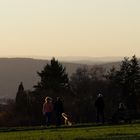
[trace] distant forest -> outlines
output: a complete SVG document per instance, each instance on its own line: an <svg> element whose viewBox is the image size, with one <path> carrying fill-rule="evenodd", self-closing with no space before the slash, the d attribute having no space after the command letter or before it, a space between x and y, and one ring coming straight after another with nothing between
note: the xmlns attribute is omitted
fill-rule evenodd
<svg viewBox="0 0 140 140"><path fill-rule="evenodd" d="M38 82L34 85L34 89L28 91L24 89L24 83L20 83L14 100L10 99L6 101L6 104L0 104L0 126L24 126L39 125L43 125L44 119L42 113L42 106L44 102L45 97L50 96L54 103L57 97L61 97L63 99L64 107L64 112L72 117L73 122L78 123L87 123L96 121L95 103L98 93L102 94L105 104L105 121L109 122L116 111L117 111L119 103L124 103L126 107L131 113L131 119L139 119L140 115L140 79L140 68L137 57L135 55L130 58L125 57L117 68L113 67L107 70L101 66L88 67L86 65L78 68L71 76L68 76L66 69L59 61L54 58L41 69L43 70L36 72L39 77ZM53 115L53 122L55 122L55 115Z"/></svg>

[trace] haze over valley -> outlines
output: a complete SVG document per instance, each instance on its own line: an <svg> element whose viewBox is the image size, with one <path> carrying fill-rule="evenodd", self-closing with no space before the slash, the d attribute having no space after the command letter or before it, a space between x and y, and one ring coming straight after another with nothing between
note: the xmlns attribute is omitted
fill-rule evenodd
<svg viewBox="0 0 140 140"><path fill-rule="evenodd" d="M22 81L26 90L33 90L33 86L36 85L39 80L40 80L37 74L37 71L41 71L48 62L49 64L49 60L34 59L28 58L0 58L0 98L5 98L3 97L10 98L14 98L16 94L19 83ZM78 58L80 57L74 57L73 59L69 59L71 58L69 57L66 59L61 59L61 61L66 68L66 70L69 76L76 71L77 68L82 67L85 65L86 65L89 67L91 67L98 64L104 67L109 69L110 68L114 65L116 65L117 66L120 59L120 57L118 61L111 63L111 59L110 58L106 58L106 62L104 59L102 62L102 58L92 58L88 59L87 57ZM104 64L103 62L104 60Z"/></svg>

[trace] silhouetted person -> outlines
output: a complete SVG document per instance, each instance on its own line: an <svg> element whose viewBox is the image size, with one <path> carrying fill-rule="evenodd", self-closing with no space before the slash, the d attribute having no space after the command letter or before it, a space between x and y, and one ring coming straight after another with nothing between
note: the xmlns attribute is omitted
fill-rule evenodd
<svg viewBox="0 0 140 140"><path fill-rule="evenodd" d="M120 102L122 103L119 103L118 110L118 119L121 120L125 120L126 114L125 110L126 112L126 108L124 104L125 103Z"/></svg>
<svg viewBox="0 0 140 140"><path fill-rule="evenodd" d="M102 94L98 94L97 98L95 102L96 112L96 120L98 124L100 121L100 117L102 119L102 123L104 123L104 104L103 95Z"/></svg>
<svg viewBox="0 0 140 140"><path fill-rule="evenodd" d="M60 97L57 97L57 99L54 105L54 109L56 114L56 125L59 126L61 125L62 119L62 114L64 111L63 107L63 103Z"/></svg>
<svg viewBox="0 0 140 140"><path fill-rule="evenodd" d="M43 105L43 109L42 110L44 116L45 114L46 120L47 127L48 126L52 125L51 124L51 119L53 108L52 99L50 97L47 97L46 96L45 101Z"/></svg>
<svg viewBox="0 0 140 140"><path fill-rule="evenodd" d="M126 107L125 107L124 103L120 102L122 103L119 103L118 111L125 111Z"/></svg>

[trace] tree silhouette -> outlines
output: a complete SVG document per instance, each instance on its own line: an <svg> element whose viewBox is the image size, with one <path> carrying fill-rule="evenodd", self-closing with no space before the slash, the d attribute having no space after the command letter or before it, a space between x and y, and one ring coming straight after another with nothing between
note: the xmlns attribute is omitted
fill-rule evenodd
<svg viewBox="0 0 140 140"><path fill-rule="evenodd" d="M22 82L21 82L18 88L18 90L16 96L16 103L15 101L16 109L17 113L21 114L25 114L27 111L27 107L26 109L27 105L27 95L24 89L23 84Z"/></svg>
<svg viewBox="0 0 140 140"><path fill-rule="evenodd" d="M138 94L140 90L140 67L137 59L135 55L134 55L130 61L130 65L131 63L130 67L131 71L130 72L131 88L131 92L134 94Z"/></svg>
<svg viewBox="0 0 140 140"><path fill-rule="evenodd" d="M130 77L129 75L130 81L130 88L129 86L130 90L129 99L129 103L130 109L132 109L137 110L137 106L138 100L137 100L139 95L140 89L140 67L137 59L135 55L134 55L130 61Z"/></svg>
<svg viewBox="0 0 140 140"><path fill-rule="evenodd" d="M140 67L138 63L138 61L135 55L129 60L129 58L125 57L124 60L123 60L119 70L111 69L107 76L107 78L115 83L115 84L121 88L122 92L122 97L124 101L127 105L128 108L132 110L137 110L137 103L138 105L137 98L138 94L140 90Z"/></svg>
<svg viewBox="0 0 140 140"><path fill-rule="evenodd" d="M61 63L60 63L56 60L54 59L56 58L52 58L50 62L50 64L47 64L42 71L37 73L41 79L36 86L33 86L38 90L45 90L49 91L50 90L54 92L60 92L68 86L68 75L67 75L65 67L63 67Z"/></svg>

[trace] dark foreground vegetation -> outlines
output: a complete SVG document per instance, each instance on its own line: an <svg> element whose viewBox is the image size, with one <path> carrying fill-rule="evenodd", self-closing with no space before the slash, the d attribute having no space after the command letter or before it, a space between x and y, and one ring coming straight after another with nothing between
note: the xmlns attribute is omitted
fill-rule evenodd
<svg viewBox="0 0 140 140"><path fill-rule="evenodd" d="M85 126L81 126L69 127L63 128L65 127L59 128L54 127L46 128L46 129L43 127L33 127L31 128L35 130L30 130L30 128L15 128L12 132L12 130L9 132L0 132L0 139L3 140L139 140L140 138L140 124L133 124L129 125L123 125L97 126L93 125Z"/></svg>
<svg viewBox="0 0 140 140"><path fill-rule="evenodd" d="M135 55L131 58L124 58L119 68L114 67L109 70L106 70L99 66L93 66L92 68L84 67L78 68L75 73L70 76L66 73L66 70L63 65L53 58L50 63L45 65L41 72L36 72L40 78L39 82L34 86L34 90L30 90L26 91L24 88L24 83L21 83L18 88L17 94L15 100L9 100L4 104L0 105L0 126L25 126L44 125L44 119L42 113L42 107L45 97L48 96L52 97L54 103L57 97L61 97L63 99L64 107L64 112L69 115L74 123L88 123L95 122L96 118L95 101L98 94L101 93L103 96L105 104L105 122L119 123L122 119L131 123L131 121L136 119L140 119L140 67L138 63L138 60ZM125 105L126 113L123 114L123 118L116 113L118 110L119 103L123 103ZM55 114L53 114L52 119L52 124L56 123L55 122ZM118 118L114 118L113 116L118 116ZM93 129L90 131L97 131Z"/></svg>

